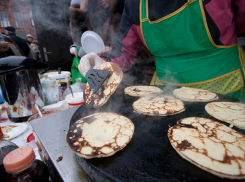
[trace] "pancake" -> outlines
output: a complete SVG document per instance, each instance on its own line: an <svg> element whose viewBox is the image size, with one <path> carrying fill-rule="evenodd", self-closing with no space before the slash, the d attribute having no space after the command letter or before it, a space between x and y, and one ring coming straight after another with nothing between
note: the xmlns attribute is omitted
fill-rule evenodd
<svg viewBox="0 0 245 182"><path fill-rule="evenodd" d="M88 83L87 82L84 89L84 93L83 97L86 105L90 105L90 106L95 108L104 105L112 94L114 93L122 79L123 74L122 71L118 65L113 63L107 62L105 63L104 63L97 68L96 69L104 70L108 70L111 72L110 73L106 79L97 92L98 93L93 94Z"/></svg>
<svg viewBox="0 0 245 182"><path fill-rule="evenodd" d="M174 115L184 111L185 110L185 106L184 103L180 100L173 97L156 94L156 96L152 95L151 96L143 97L134 102L133 105L134 110L139 113L145 115L159 116Z"/></svg>
<svg viewBox="0 0 245 182"><path fill-rule="evenodd" d="M177 121L177 125L176 125L168 129L168 136L172 146L177 152L180 156L198 167L222 178L239 179L245 179L245 136L230 128L221 123L204 118L190 117Z"/></svg>
<svg viewBox="0 0 245 182"><path fill-rule="evenodd" d="M176 89L173 92L174 96L184 101L195 102L207 102L219 99L217 94L207 90L192 88L184 87L180 87L182 88Z"/></svg>
<svg viewBox="0 0 245 182"><path fill-rule="evenodd" d="M206 109L207 113L219 120L229 123L238 127L241 128L245 129L245 104L232 102L210 102L212 103L208 103L205 107L205 111Z"/></svg>
<svg viewBox="0 0 245 182"><path fill-rule="evenodd" d="M163 91L159 88L154 86L129 86L131 87L126 87L124 90L125 93L131 96L140 97L144 96L148 94L156 93L160 93Z"/></svg>
<svg viewBox="0 0 245 182"><path fill-rule="evenodd" d="M123 149L130 141L133 135L134 131L134 125L131 120L121 115L113 113L105 112L103 113L99 113L87 116L77 121L72 125L68 131L66 140L68 144L72 151L81 157L88 159L95 158L108 157L114 155L118 151Z"/></svg>

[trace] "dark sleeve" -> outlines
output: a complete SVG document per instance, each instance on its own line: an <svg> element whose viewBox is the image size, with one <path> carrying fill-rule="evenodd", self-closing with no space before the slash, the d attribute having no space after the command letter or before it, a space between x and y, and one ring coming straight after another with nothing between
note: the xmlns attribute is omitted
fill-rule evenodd
<svg viewBox="0 0 245 182"><path fill-rule="evenodd" d="M235 19L236 27L238 30L238 37L245 37L245 0L236 0L234 1L235 11Z"/></svg>
<svg viewBox="0 0 245 182"><path fill-rule="evenodd" d="M114 40L114 45L112 51L108 54L104 56L101 57L103 57L110 61L119 65L123 71L126 71L130 69L135 59L140 51L143 44L138 34L139 33L136 28L139 24L139 0L126 0L125 3L123 12L119 28L119 31L117 35Z"/></svg>
<svg viewBox="0 0 245 182"><path fill-rule="evenodd" d="M30 48L26 41L23 39L15 35L9 35L10 39L11 37L12 39L17 45L20 49L24 55L25 57L29 57L28 56L30 52Z"/></svg>

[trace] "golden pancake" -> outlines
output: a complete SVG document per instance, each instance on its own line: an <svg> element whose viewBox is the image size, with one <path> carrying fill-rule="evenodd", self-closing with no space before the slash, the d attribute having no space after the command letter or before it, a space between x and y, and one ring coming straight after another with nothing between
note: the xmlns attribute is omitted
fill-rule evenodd
<svg viewBox="0 0 245 182"><path fill-rule="evenodd" d="M84 96L83 94L84 100L86 105L89 105L95 108L101 106L106 103L110 96L114 93L122 79L123 74L122 71L119 66L113 63L107 62L105 63L104 63L97 68L96 69L104 70L108 70L111 72L110 73L106 79L97 92L98 93L93 94L88 83L86 83L84 90Z"/></svg>
<svg viewBox="0 0 245 182"><path fill-rule="evenodd" d="M190 117L177 121L177 125L176 125L168 129L168 136L172 146L177 152L182 157L198 167L222 178L239 179L245 179L245 136L230 128L225 125L215 121L209 119L196 117Z"/></svg>
<svg viewBox="0 0 245 182"><path fill-rule="evenodd" d="M176 89L173 92L174 96L184 101L195 102L206 102L216 100L218 99L218 95L217 94L207 90L192 88L184 87L180 87L182 88Z"/></svg>
<svg viewBox="0 0 245 182"><path fill-rule="evenodd" d="M245 129L245 104L233 102L210 102L212 103L208 103L205 107L205 111L206 109L207 113L219 120L226 122L241 128Z"/></svg>
<svg viewBox="0 0 245 182"><path fill-rule="evenodd" d="M72 125L68 131L66 140L68 144L72 151L78 155L87 159L96 158L106 157L111 156L118 151L123 149L130 141L133 135L134 131L134 125L131 120L121 115L113 113L103 112L105 113L99 113L87 116L77 121Z"/></svg>
<svg viewBox="0 0 245 182"><path fill-rule="evenodd" d="M153 94L160 93L163 91L159 88L154 86L129 86L131 87L126 87L124 90L125 93L131 96L139 97L146 96L148 94Z"/></svg>
<svg viewBox="0 0 245 182"><path fill-rule="evenodd" d="M185 106L183 102L180 100L173 97L161 95L158 95L158 93L155 97L154 94L146 97L143 97L139 99L133 103L133 107L135 111L141 114L148 115L159 116L174 115L184 111L185 110Z"/></svg>

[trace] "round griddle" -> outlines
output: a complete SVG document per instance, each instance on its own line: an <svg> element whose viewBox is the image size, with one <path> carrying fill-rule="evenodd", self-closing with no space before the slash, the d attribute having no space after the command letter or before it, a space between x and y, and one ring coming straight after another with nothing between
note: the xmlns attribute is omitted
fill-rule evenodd
<svg viewBox="0 0 245 182"><path fill-rule="evenodd" d="M88 115L100 112L114 112L127 117L134 123L135 127L134 135L128 145L123 149L112 156L104 158L86 159L76 156L77 160L80 165L91 177L97 181L206 181L232 181L228 179L223 179L216 176L197 167L181 157L173 148L171 145L167 135L169 127L175 125L178 120L187 117L203 117L218 121L207 113L204 108L207 102L201 103L185 102L186 110L179 114L171 116L148 116L137 113L133 111L132 104L139 98L129 96L124 94L123 89L118 89L111 97L106 104L98 108L93 108L84 104L79 107L71 119L70 124L71 125L79 119ZM219 100L215 101L225 101L238 102L239 100L223 95L219 95ZM159 87L163 89L163 93L173 96L172 93L173 88ZM234 127L232 128L245 135L245 130ZM229 124L219 121L220 122L228 126Z"/></svg>

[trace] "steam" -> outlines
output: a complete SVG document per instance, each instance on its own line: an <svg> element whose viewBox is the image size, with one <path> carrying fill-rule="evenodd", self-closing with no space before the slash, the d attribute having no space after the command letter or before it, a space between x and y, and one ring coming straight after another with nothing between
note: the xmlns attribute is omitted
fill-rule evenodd
<svg viewBox="0 0 245 182"><path fill-rule="evenodd" d="M55 3L52 1L41 1L34 0L36 1L31 1L32 12L34 20L36 31L39 29L38 31L42 31L42 27L45 27L45 30L51 30L57 33L57 34L61 34L70 38L69 21L69 2L66 2L68 6L64 6L65 2L61 1L56 1L59 3ZM63 21L66 20L68 21Z"/></svg>

